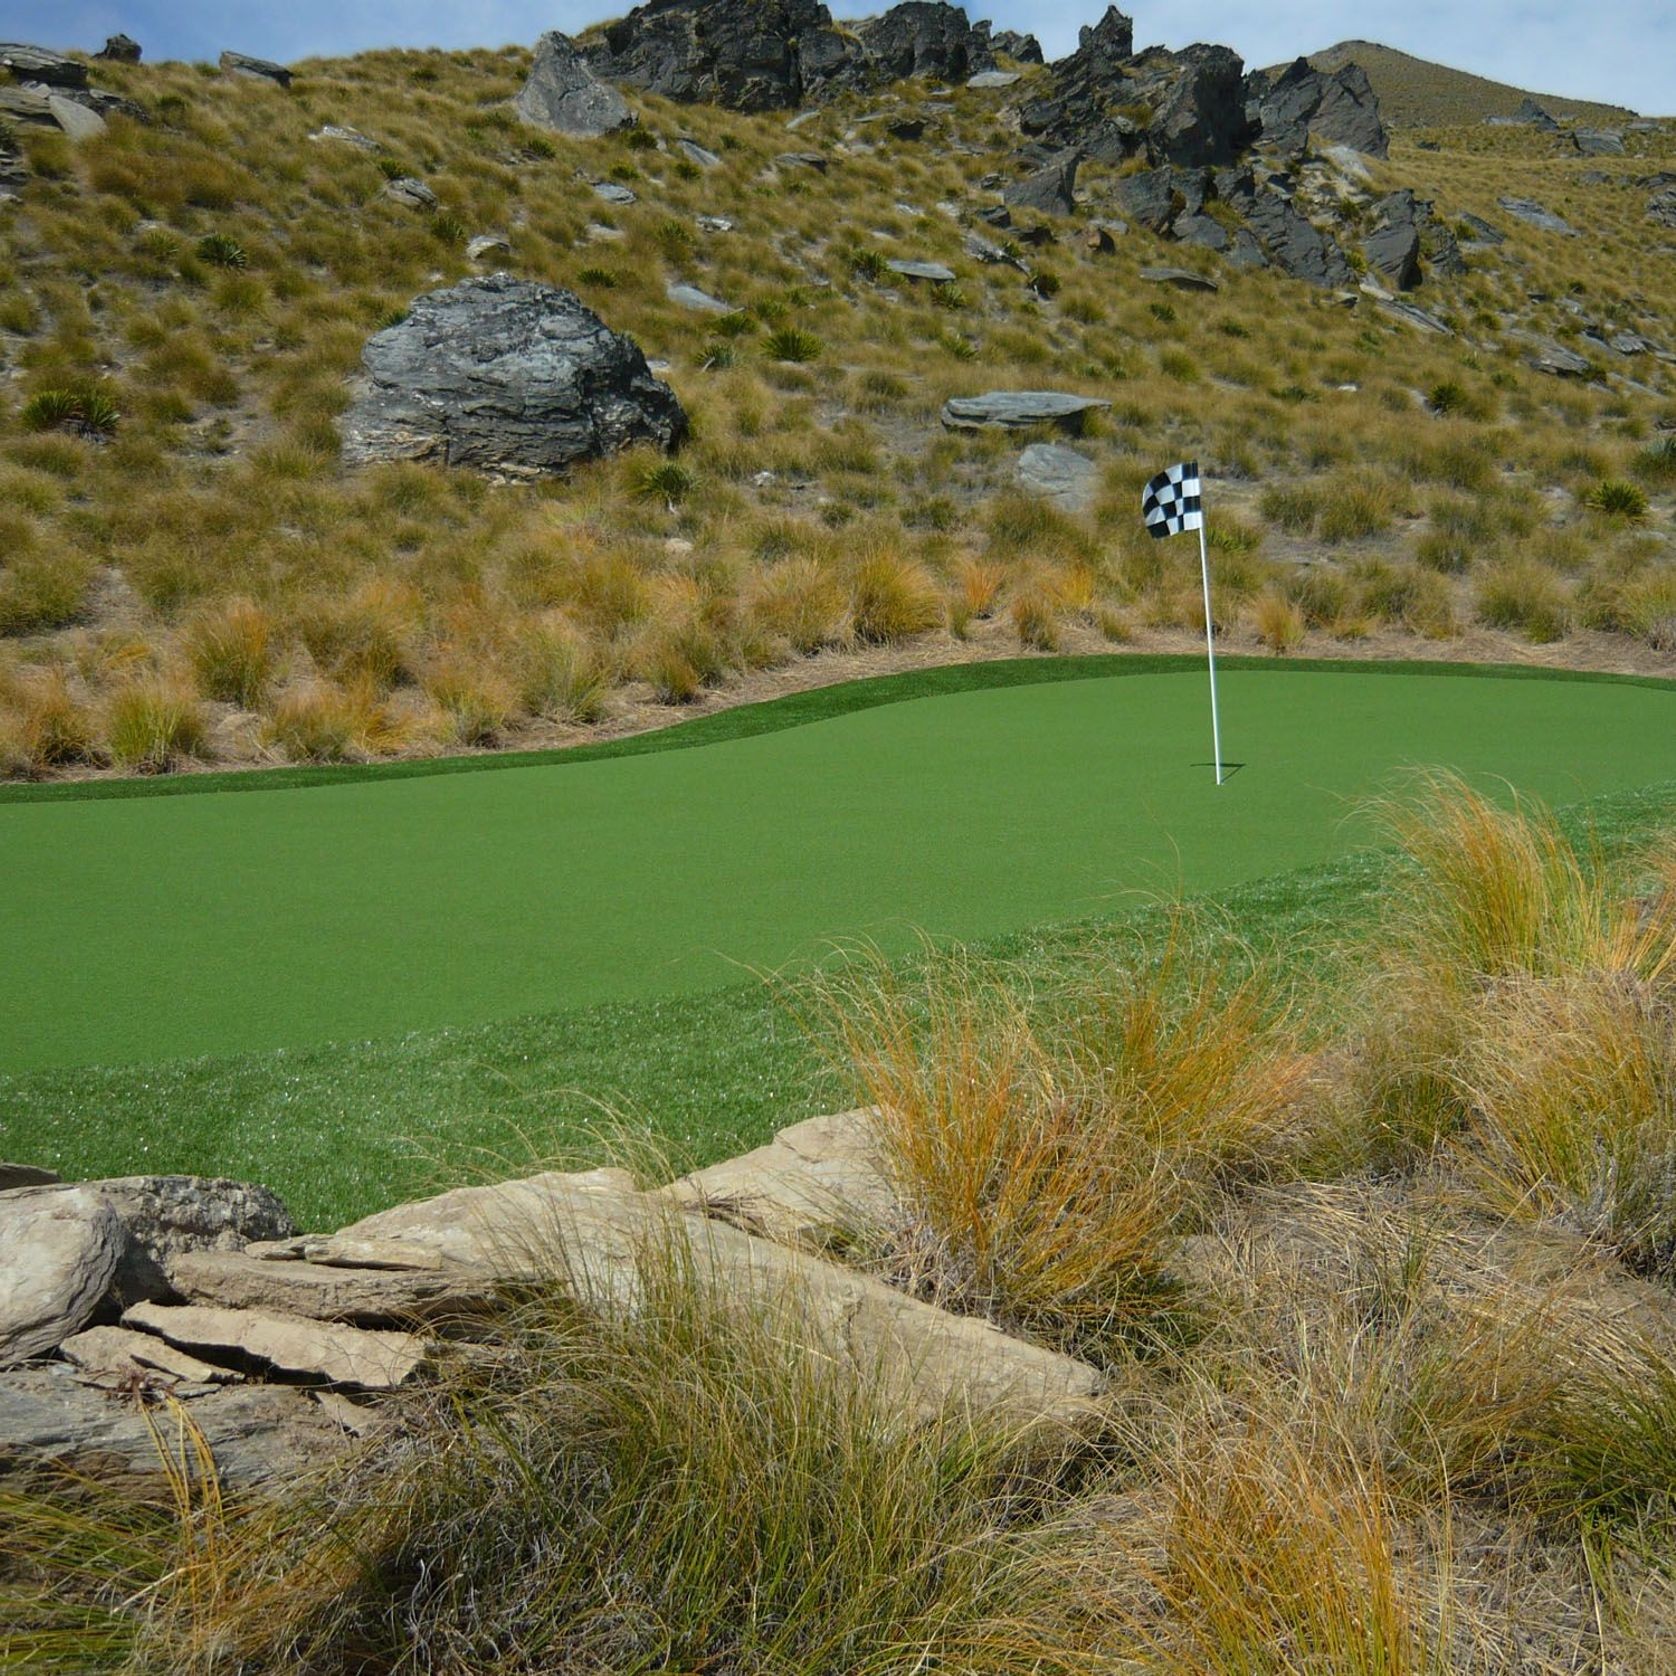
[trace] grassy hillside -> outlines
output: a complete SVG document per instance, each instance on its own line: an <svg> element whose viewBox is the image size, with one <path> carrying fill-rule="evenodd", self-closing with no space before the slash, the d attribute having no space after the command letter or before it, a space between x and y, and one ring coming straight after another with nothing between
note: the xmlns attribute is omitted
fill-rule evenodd
<svg viewBox="0 0 1676 1676"><path fill-rule="evenodd" d="M1555 117L1574 116L1586 124L1619 125L1638 114L1625 107L1579 100L1555 94L1534 93L1366 41L1346 41L1308 56L1316 67L1331 72L1352 61L1366 70L1389 126L1405 128L1468 124L1496 116L1511 116L1525 98L1533 98Z"/></svg>
<svg viewBox="0 0 1676 1676"><path fill-rule="evenodd" d="M1633 328L1662 343L1676 314L1676 271L1647 235L1635 174L1676 154L1676 135L1633 136L1633 157L1603 183L1537 135L1471 127L1401 144L1380 176L1504 227L1508 243L1421 294L1457 337L1418 332L1362 297L1352 306L1274 273L1217 272L1218 294L1183 294L1140 279L1159 261L1215 270L1214 258L1133 231L1102 255L1063 222L1018 267L974 261L957 218L989 205L1012 145L999 94L958 91L918 142L858 120L924 94L915 85L822 111L788 137L785 120L639 100L641 126L624 138L572 143L526 129L510 111L527 52L391 52L303 64L291 91L182 64L98 67L152 116L84 143L20 132L32 177L0 228L0 775L31 776L376 757L568 742L655 724L693 705L878 667L1031 651L1190 647L1199 609L1192 543L1151 543L1137 526L1138 485L1164 462L1194 454L1210 472L1219 618L1231 649L1528 658L1657 672L1676 668L1676 579L1669 542L1676 467L1672 368L1589 348L1584 327ZM366 338L423 291L473 272L465 242L490 230L511 240L494 264L573 289L661 364L694 418L695 439L676 461L628 455L543 486L508 486L409 465L343 470L336 427ZM945 433L937 413L952 394L1048 386L1112 399L1080 445L1100 472L1093 512L1067 515L1015 487L1020 438ZM1563 382L1531 368L1525 330L1585 349L1596 374ZM1496 206L1508 192L1540 198L1582 231L1574 240L1524 229ZM893 256L946 261L956 282L920 288L883 269ZM725 318L688 313L664 295L681 278L739 307ZM388 176L419 175L441 200L429 215L384 196ZM774 162L789 144L825 155L827 174ZM609 207L589 187L607 178L638 193L632 207ZM1091 165L1078 181L1097 215L1112 176ZM327 123L357 127L379 151L314 136ZM707 169L673 148L685 135L722 159Z"/></svg>

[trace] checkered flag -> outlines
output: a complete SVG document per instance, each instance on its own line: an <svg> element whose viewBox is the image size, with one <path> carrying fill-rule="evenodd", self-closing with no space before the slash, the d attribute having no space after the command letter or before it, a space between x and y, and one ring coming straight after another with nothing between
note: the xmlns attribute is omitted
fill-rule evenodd
<svg viewBox="0 0 1676 1676"><path fill-rule="evenodd" d="M1150 480L1143 491L1143 519L1150 534L1156 539L1203 528L1202 487L1198 464L1194 461L1173 465Z"/></svg>

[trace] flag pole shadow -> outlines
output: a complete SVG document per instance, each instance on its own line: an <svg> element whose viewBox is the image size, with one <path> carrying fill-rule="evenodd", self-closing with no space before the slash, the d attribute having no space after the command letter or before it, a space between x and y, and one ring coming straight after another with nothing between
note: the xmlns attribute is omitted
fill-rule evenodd
<svg viewBox="0 0 1676 1676"><path fill-rule="evenodd" d="M1248 765L1243 762L1225 761L1221 765L1223 781L1224 783ZM1191 767L1200 769L1205 768L1215 769L1217 765L1213 761L1194 762Z"/></svg>

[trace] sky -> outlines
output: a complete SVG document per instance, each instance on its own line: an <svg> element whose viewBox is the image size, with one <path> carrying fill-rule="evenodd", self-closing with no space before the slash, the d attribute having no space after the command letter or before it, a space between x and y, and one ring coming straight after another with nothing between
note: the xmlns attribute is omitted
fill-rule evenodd
<svg viewBox="0 0 1676 1676"><path fill-rule="evenodd" d="M1179 47L1198 40L1230 44L1253 66L1282 62L1348 38L1368 40L1539 92L1623 104L1650 114L1676 115L1676 5L1670 0L1596 0L1588 9L1537 0L1191 0L1152 6L1133 0L1136 43ZM0 39L95 50L111 32L123 31L140 41L150 58L215 58L224 47L282 61L395 45L457 47L531 42L546 28L572 32L629 8L608 0L456 0L434 6L408 0L80 0L0 0ZM1078 28L1100 16L1104 0L995 0L995 4L968 6L969 15L1036 34L1050 59L1074 49ZM839 17L869 16L889 4L827 0Z"/></svg>

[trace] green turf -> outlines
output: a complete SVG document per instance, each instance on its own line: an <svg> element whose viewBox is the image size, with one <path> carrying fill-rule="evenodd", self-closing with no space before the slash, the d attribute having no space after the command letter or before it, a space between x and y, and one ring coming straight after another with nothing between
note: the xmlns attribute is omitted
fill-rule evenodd
<svg viewBox="0 0 1676 1676"><path fill-rule="evenodd" d="M1476 775L1499 775L1560 802L1676 776L1676 693L1659 685L1377 673L1365 664L1340 670L1230 669L1224 679L1227 752L1243 768L1219 791L1208 774L1203 675L1190 672L1000 686L834 714L800 727L736 736L693 749L524 765L504 771L291 786L260 797L190 796L5 803L0 809L0 1070L155 1060L438 1029L604 1002L688 995L817 952L827 937L863 934L902 947L915 929L970 939L1114 909L1139 890L1205 892L1331 857L1366 840L1353 808L1404 762L1444 762Z"/></svg>
<svg viewBox="0 0 1676 1676"><path fill-rule="evenodd" d="M279 1190L305 1225L325 1229L475 1173L518 1174L536 1161L594 1162L610 1154L608 1112L649 1129L674 1156L700 1165L759 1144L777 1126L852 1098L781 997L762 984L746 983L680 999L626 1002L383 1040L142 1065L56 1069L0 1078L0 1155L46 1164L73 1178L179 1169L263 1181ZM1340 995L1392 875L1389 856L1366 850L1318 867L1277 875L1215 895L1207 906L1246 946L1278 955L1319 1001ZM1140 909L1011 935L982 945L1032 988L1052 980L1092 954L1158 922L1159 910ZM1676 823L1676 784L1579 804L1567 823L1610 853L1640 846Z"/></svg>

